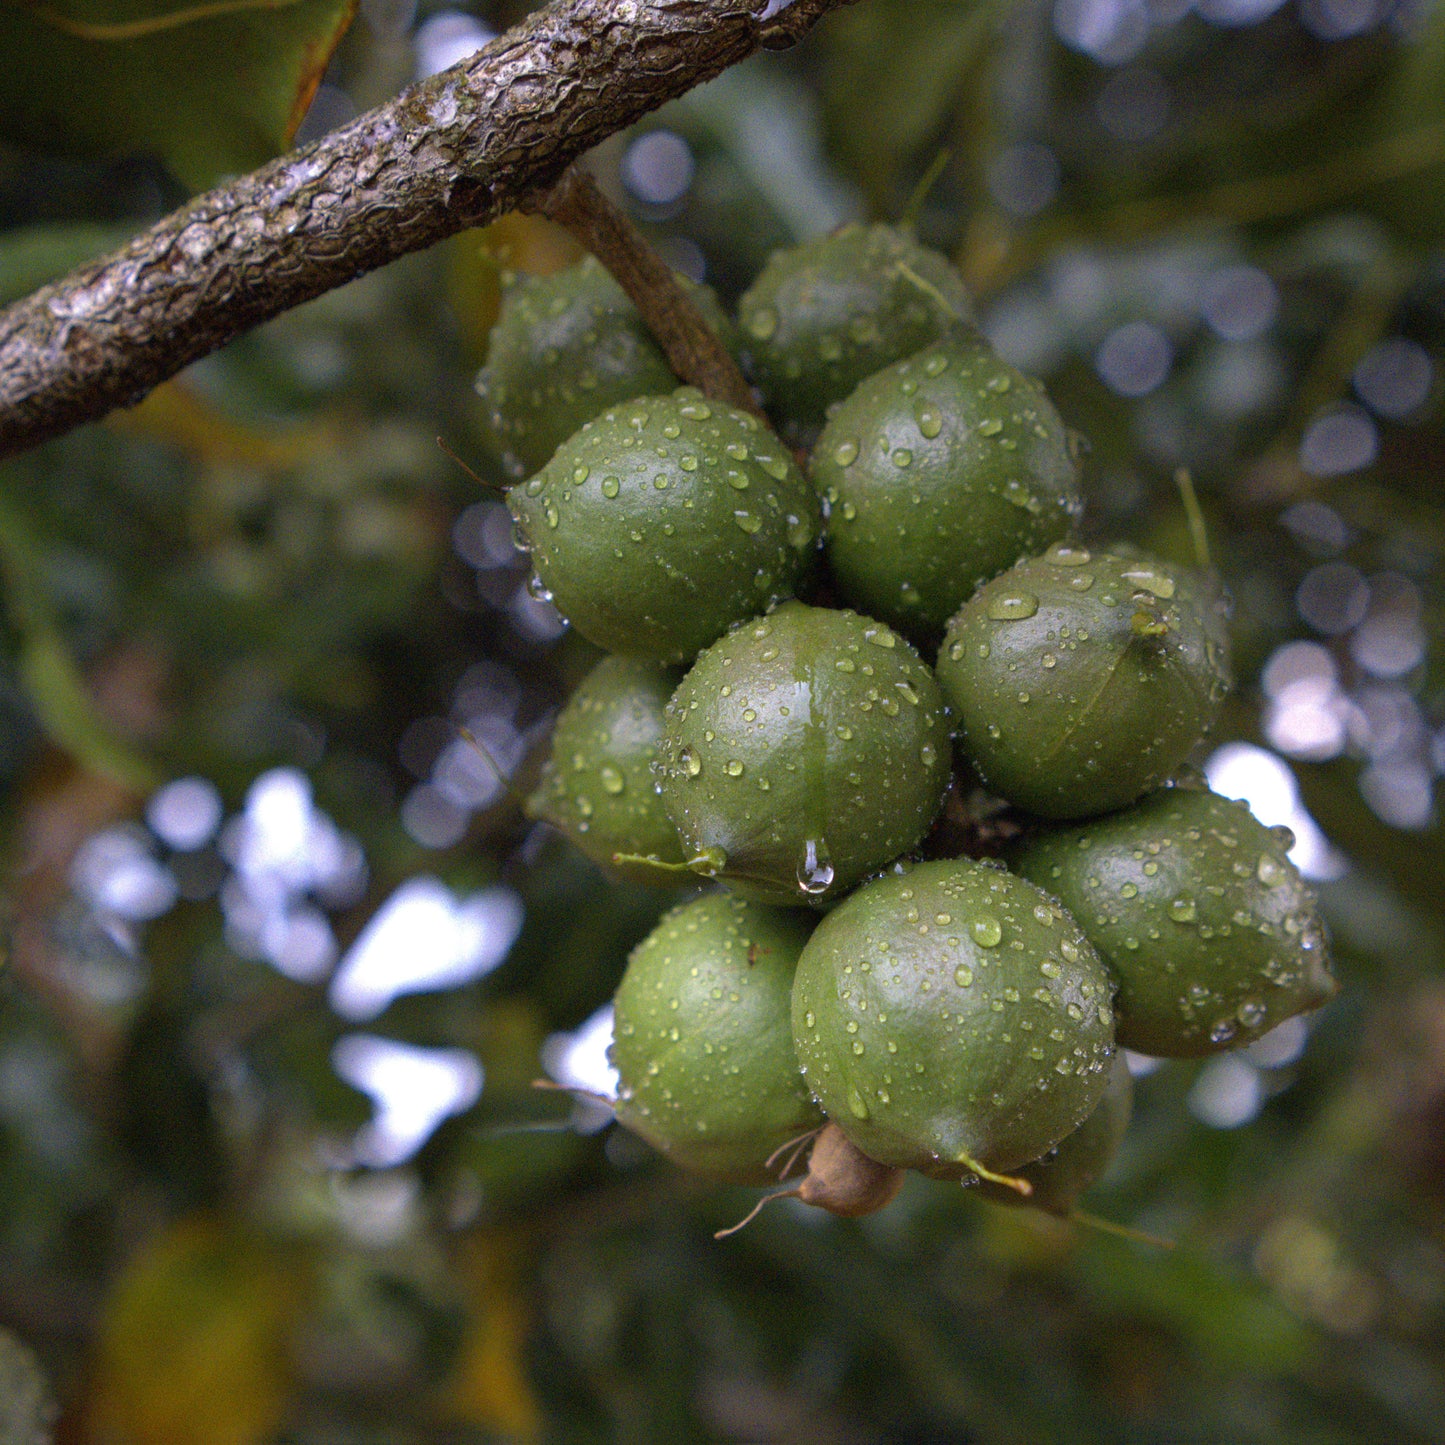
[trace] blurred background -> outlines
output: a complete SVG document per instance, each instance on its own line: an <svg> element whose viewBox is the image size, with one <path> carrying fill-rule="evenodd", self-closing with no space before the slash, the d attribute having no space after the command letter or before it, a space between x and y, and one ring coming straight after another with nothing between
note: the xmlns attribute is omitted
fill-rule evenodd
<svg viewBox="0 0 1445 1445"><path fill-rule="evenodd" d="M538 1074L605 1091L609 1000L628 951L675 896L614 884L521 812L554 713L594 655L529 588L502 503L438 449L439 436L488 482L501 477L472 387L508 268L544 273L576 259L575 243L540 220L511 217L359 281L249 335L119 416L0 466L0 818L7 967L0 976L0 1439L130 1445L466 1445L470 1442L1302 1442L1445 1441L1445 860L1438 797L1445 765L1445 5L1403 0L861 0L791 53L752 59L598 150L596 173L674 265L734 302L770 250L859 217L897 219L925 169L948 152L917 224L964 269L997 349L1044 381L1087 443L1087 531L1191 557L1173 471L1191 468L1234 604L1239 686L1200 762L1216 789L1291 827L1333 929L1340 997L1243 1051L1200 1063L1132 1059L1140 1097L1124 1152L1089 1204L1102 1217L1178 1241L1169 1252L1082 1230L915 1177L888 1211L856 1223L781 1203L724 1245L711 1240L753 1197L692 1182L592 1109L529 1087ZM106 249L222 175L324 132L485 43L527 6L423 0L320 1L206 17L151 0L0 6L0 303ZM507 780L457 733L479 737Z"/></svg>

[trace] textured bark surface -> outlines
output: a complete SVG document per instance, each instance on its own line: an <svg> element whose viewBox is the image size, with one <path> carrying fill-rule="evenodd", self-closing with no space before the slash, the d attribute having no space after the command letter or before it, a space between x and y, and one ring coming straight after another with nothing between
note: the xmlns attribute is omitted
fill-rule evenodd
<svg viewBox="0 0 1445 1445"><path fill-rule="evenodd" d="M585 173L571 168L556 184L536 199L536 209L568 229L604 264L634 304L677 375L714 399L752 413L768 423L742 372L660 255Z"/></svg>
<svg viewBox="0 0 1445 1445"><path fill-rule="evenodd" d="M151 388L242 332L396 258L494 218L555 181L576 157L645 114L758 50L793 44L824 14L850 0L798 0L764 21L757 0L555 0L468 60L414 87L321 140L197 198L123 247L0 313L0 458L141 399Z"/></svg>

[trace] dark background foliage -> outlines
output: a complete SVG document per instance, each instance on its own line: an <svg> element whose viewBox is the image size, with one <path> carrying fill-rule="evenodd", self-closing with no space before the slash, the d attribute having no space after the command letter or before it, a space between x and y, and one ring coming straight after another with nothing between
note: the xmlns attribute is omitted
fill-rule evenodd
<svg viewBox="0 0 1445 1445"><path fill-rule="evenodd" d="M690 1182L588 1111L528 1086L542 1067L596 1077L596 1014L666 897L612 884L520 812L551 715L592 656L529 591L500 503L437 448L439 435L488 482L500 477L471 387L507 267L548 271L578 254L565 233L515 216L352 284L252 334L125 413L0 466L0 775L9 961L0 1001L0 1440L41 1440L58 1405L60 1439L129 1445L466 1441L1113 1442L1430 1441L1445 1438L1445 926L1438 774L1444 769L1445 443L1445 11L1428 0L861 0L791 54L754 59L599 150L596 173L670 259L735 301L770 249L858 216L894 218L939 152L950 157L918 216L923 236L959 260L995 345L1046 383L1089 445L1087 529L1189 557L1173 471L1192 469L1234 603L1240 686L1200 760L1217 786L1296 830L1334 932L1341 996L1236 1057L1140 1068L1137 1122L1093 1212L1178 1241L1168 1252L990 1205L920 1177L880 1216L846 1223L781 1204L724 1245L709 1237L751 1201ZM326 61L347 9L315 0L204 17L148 0L0 1L0 302L98 252L216 177L281 149L325 65L300 131L313 137L516 20L524 6L369 0ZM466 723L515 780L509 793L455 731Z"/></svg>

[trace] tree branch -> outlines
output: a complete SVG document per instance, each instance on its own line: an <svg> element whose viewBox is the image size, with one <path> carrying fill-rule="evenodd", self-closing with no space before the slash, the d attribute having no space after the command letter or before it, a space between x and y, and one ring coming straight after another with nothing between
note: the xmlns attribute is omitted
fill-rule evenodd
<svg viewBox="0 0 1445 1445"><path fill-rule="evenodd" d="M759 49L794 44L823 14L851 0L797 0L765 21L758 0L555 0L468 60L415 86L325 138L195 199L112 255L80 269L0 313L0 458L140 400L154 386L243 332L356 277L514 208L534 191L550 185L587 149Z"/></svg>
<svg viewBox="0 0 1445 1445"><path fill-rule="evenodd" d="M711 397L766 420L738 366L658 253L602 192L591 176L571 167L558 182L530 204L569 231L602 262L635 305L676 374Z"/></svg>

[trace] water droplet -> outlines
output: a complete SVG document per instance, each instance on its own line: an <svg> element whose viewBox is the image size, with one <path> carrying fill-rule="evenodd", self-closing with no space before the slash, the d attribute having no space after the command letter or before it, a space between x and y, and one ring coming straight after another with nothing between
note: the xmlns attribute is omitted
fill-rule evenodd
<svg viewBox="0 0 1445 1445"><path fill-rule="evenodd" d="M957 985L965 988L970 987L974 979L973 971L967 966L961 965L955 969L954 978Z"/></svg>
<svg viewBox="0 0 1445 1445"><path fill-rule="evenodd" d="M1236 1023L1230 1019L1220 1019L1211 1026L1209 1033L1210 1040L1215 1043L1223 1043L1232 1038L1236 1032Z"/></svg>
<svg viewBox="0 0 1445 1445"><path fill-rule="evenodd" d="M736 510L733 515L735 523L743 532L749 535L755 535L762 529L762 519L753 514L743 510Z"/></svg>
<svg viewBox="0 0 1445 1445"><path fill-rule="evenodd" d="M1040 972L1045 976L1051 978L1057 978L1061 976L1062 971L1058 963L1050 959L1045 959L1040 965Z"/></svg>
<svg viewBox="0 0 1445 1445"><path fill-rule="evenodd" d="M937 763L937 750L930 744L925 744L921 746L920 755L923 766L931 768Z"/></svg>
<svg viewBox="0 0 1445 1445"><path fill-rule="evenodd" d="M848 1091L848 1104L850 1112L853 1116L861 1120L869 1118L869 1109L866 1101L854 1085L850 1085Z"/></svg>
<svg viewBox="0 0 1445 1445"><path fill-rule="evenodd" d="M622 793L625 789L625 780L623 774L614 766L610 764L603 764L599 771L600 780L605 791L614 796Z"/></svg>
<svg viewBox="0 0 1445 1445"><path fill-rule="evenodd" d="M948 357L941 353L934 353L923 362L923 369L926 375L933 377L940 375L949 365Z"/></svg>
<svg viewBox="0 0 1445 1445"><path fill-rule="evenodd" d="M555 506L548 505L545 510L545 519L549 528L556 529L559 524L559 513Z"/></svg>
<svg viewBox="0 0 1445 1445"><path fill-rule="evenodd" d="M840 658L835 660L834 665L836 670L847 673L854 673L857 669L856 663L850 658Z"/></svg>
<svg viewBox="0 0 1445 1445"><path fill-rule="evenodd" d="M725 769L728 776L733 777L738 777L742 775L744 771L744 765L740 760L732 759L726 764Z"/></svg>
<svg viewBox="0 0 1445 1445"><path fill-rule="evenodd" d="M997 947L1002 938L1002 927L998 920L990 915L982 915L971 922L970 931L973 939L980 947L989 948Z"/></svg>
<svg viewBox="0 0 1445 1445"><path fill-rule="evenodd" d="M887 630L882 628L876 628L865 631L865 640L873 645L887 649L893 649L896 645L896 636Z"/></svg>
<svg viewBox="0 0 1445 1445"><path fill-rule="evenodd" d="M1033 616L1037 613L1039 605L1038 598L1032 594L1024 592L1003 592L990 599L986 609L989 617L994 620L1022 620Z"/></svg>
<svg viewBox="0 0 1445 1445"><path fill-rule="evenodd" d="M833 452L833 460L838 466L846 468L852 464L858 456L859 448L856 442L850 440L840 443Z"/></svg>
<svg viewBox="0 0 1445 1445"><path fill-rule="evenodd" d="M993 437L1000 434L1004 428L1003 420L991 416L979 424L978 430L981 435Z"/></svg>
<svg viewBox="0 0 1445 1445"><path fill-rule="evenodd" d="M781 457L757 455L756 461L768 475L779 481L786 479L789 473L789 463Z"/></svg>
<svg viewBox="0 0 1445 1445"><path fill-rule="evenodd" d="M679 755L679 761L686 775L690 777L697 777L702 770L702 762L696 751L689 746L684 746Z"/></svg>
<svg viewBox="0 0 1445 1445"><path fill-rule="evenodd" d="M775 334L779 319L777 313L770 308L761 308L747 318L745 325L748 332L758 340L767 340Z"/></svg>
<svg viewBox="0 0 1445 1445"><path fill-rule="evenodd" d="M805 843L796 871L797 884L802 891L812 896L825 892L834 880L835 872L826 844L821 840L808 839Z"/></svg>
<svg viewBox="0 0 1445 1445"><path fill-rule="evenodd" d="M794 515L790 514L787 519L786 538L789 545L796 550L801 550L809 546L813 540L813 533L810 523Z"/></svg>
<svg viewBox="0 0 1445 1445"><path fill-rule="evenodd" d="M602 494L609 499L617 497L620 490L620 480L614 476L610 476L603 479L601 486Z"/></svg>
<svg viewBox="0 0 1445 1445"><path fill-rule="evenodd" d="M894 465L899 468L907 468L912 462L912 452L907 449L897 449L892 454L892 460Z"/></svg>
<svg viewBox="0 0 1445 1445"><path fill-rule="evenodd" d="M1172 900L1167 908L1170 916L1176 923L1185 924L1195 922L1197 915L1197 907L1194 899L1187 896L1181 896Z"/></svg>
<svg viewBox="0 0 1445 1445"><path fill-rule="evenodd" d="M1166 600L1174 596L1176 588L1175 580L1166 574L1149 567L1136 567L1123 572L1121 576L1135 587L1147 592L1155 597Z"/></svg>
<svg viewBox="0 0 1445 1445"><path fill-rule="evenodd" d="M1256 876L1266 887L1277 887L1286 882L1288 875L1288 866L1269 854L1261 854L1256 869Z"/></svg>
<svg viewBox="0 0 1445 1445"><path fill-rule="evenodd" d="M1030 509L1034 503L1034 496L1023 482L1016 478L1011 478L1004 485L1004 497L1007 502L1022 509Z"/></svg>
<svg viewBox="0 0 1445 1445"><path fill-rule="evenodd" d="M1264 1005L1256 1000L1246 1000L1239 1005L1237 1012L1237 1016L1241 1024L1248 1028L1256 1028L1265 1021L1267 1011Z"/></svg>
<svg viewBox="0 0 1445 1445"><path fill-rule="evenodd" d="M931 439L938 436L942 428L942 419L939 411L929 408L925 408L918 413L918 424L921 434L926 438Z"/></svg>
<svg viewBox="0 0 1445 1445"><path fill-rule="evenodd" d="M748 449L745 443L735 441L727 444L724 450L729 457L737 461L745 461L749 454Z"/></svg>

